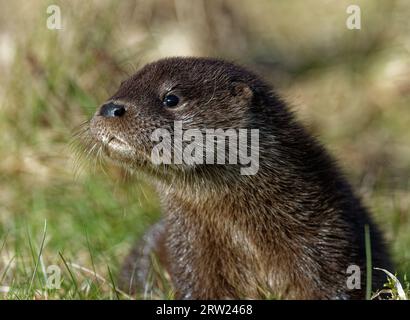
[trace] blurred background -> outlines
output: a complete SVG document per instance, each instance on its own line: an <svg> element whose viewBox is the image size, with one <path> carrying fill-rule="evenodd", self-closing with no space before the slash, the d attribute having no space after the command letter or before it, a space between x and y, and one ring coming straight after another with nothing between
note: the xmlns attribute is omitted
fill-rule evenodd
<svg viewBox="0 0 410 320"><path fill-rule="evenodd" d="M96 107L111 95L122 81L144 64L162 57L180 55L221 57L247 66L268 79L289 103L301 119L339 161L346 174L384 231L396 264L395 272L403 282L410 269L410 2L406 0L354 1L361 9L361 30L349 30L346 26L348 1L311 0L305 1L185 0L123 1L13 1L0 0L0 298L85 298L90 299L127 297L113 290L116 274L124 256L143 231L159 217L158 199L150 186L136 178L127 176L119 169L109 167L102 171L100 164L91 162L88 169L76 170L73 152L69 146L75 128L92 115ZM57 4L61 10L62 30L47 29L47 6ZM62 269L61 289L46 289L50 264Z"/></svg>

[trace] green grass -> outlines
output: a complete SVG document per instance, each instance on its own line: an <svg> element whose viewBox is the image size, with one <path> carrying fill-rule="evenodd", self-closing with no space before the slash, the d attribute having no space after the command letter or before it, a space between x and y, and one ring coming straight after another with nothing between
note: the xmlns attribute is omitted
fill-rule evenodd
<svg viewBox="0 0 410 320"><path fill-rule="evenodd" d="M37 296L36 291L45 287L47 277L43 269L50 265L58 265L63 273L62 290L46 292L49 298L80 298L81 288L90 287L85 294L81 294L81 298L112 298L114 293L109 275L108 268L115 273L120 265L119 255L124 256L132 243L153 220L158 212L158 208L154 201L145 200L143 195L134 189L133 199L141 198L141 204L128 199L128 191L123 187L116 187L109 179L96 177L91 180L67 181L33 191L21 185L20 204L14 210L15 218L0 229L4 246L1 253L3 258L11 261L9 268L1 269L3 279L2 284L9 284L12 289L8 296L14 298L29 298ZM104 282L94 280L93 271L104 276ZM91 270L83 273L79 267ZM47 232L44 232L44 223L47 223ZM72 268L70 264L75 264L78 268Z"/></svg>
<svg viewBox="0 0 410 320"><path fill-rule="evenodd" d="M45 26L47 1L24 3L18 1L2 6L0 21L0 134L0 297L6 299L126 299L130 298L116 289L116 276L122 260L134 242L160 215L158 200L151 187L136 177L128 177L121 169L109 167L104 171L93 161L76 175L74 154L69 145L76 127L91 116L98 105L109 97L121 82L140 65L166 55L187 54L220 56L247 64L270 80L295 108L299 116L335 155L385 233L398 269L389 271L397 274L405 290L409 292L410 258L410 119L408 91L410 87L409 34L408 14L410 7L407 1L362 1L363 31L350 33L344 26L346 0L330 6L315 0L294 3L261 1L249 8L243 4L226 2L227 11L222 5L205 3L203 8L194 10L186 1L176 7L171 3L116 1L93 2L57 1L62 10L64 29L59 31L48 30ZM48 289L46 285L54 273L46 271L51 265L61 269L61 289ZM163 292L156 292L153 297L173 297L165 284ZM394 282L389 285L395 291Z"/></svg>

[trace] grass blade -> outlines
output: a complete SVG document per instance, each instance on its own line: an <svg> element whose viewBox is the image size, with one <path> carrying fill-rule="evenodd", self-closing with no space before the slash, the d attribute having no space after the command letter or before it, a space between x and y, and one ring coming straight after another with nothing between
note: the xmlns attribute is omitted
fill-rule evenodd
<svg viewBox="0 0 410 320"><path fill-rule="evenodd" d="M372 284L372 261L371 246L370 233L369 226L367 223L365 226L365 241L366 261L366 300L371 300Z"/></svg>

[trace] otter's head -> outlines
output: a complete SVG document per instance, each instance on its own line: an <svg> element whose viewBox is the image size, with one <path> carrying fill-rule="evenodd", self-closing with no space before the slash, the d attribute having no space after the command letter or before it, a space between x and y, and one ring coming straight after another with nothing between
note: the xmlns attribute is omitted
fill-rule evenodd
<svg viewBox="0 0 410 320"><path fill-rule="evenodd" d="M233 64L214 59L198 58L168 58L147 65L121 84L117 92L100 107L90 121L89 132L92 138L105 152L108 157L118 163L133 168L152 168L152 150L159 142L152 139L153 132L157 129L164 129L174 135L174 125L176 121L182 124L183 130L194 129L204 130L209 129L232 129L247 128L250 109L255 97L255 92L263 86L253 74ZM171 164L166 169L175 169L179 165ZM185 163L178 167L184 169Z"/></svg>

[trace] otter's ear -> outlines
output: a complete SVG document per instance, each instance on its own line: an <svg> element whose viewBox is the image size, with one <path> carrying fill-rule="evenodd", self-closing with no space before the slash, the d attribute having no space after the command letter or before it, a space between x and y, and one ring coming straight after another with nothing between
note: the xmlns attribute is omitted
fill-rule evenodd
<svg viewBox="0 0 410 320"><path fill-rule="evenodd" d="M248 102L252 99L253 95L253 91L252 90L246 83L242 82L233 82L231 92L232 96L242 102Z"/></svg>

